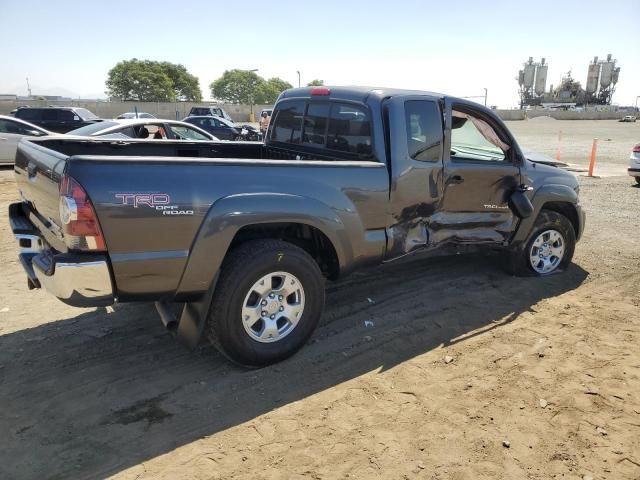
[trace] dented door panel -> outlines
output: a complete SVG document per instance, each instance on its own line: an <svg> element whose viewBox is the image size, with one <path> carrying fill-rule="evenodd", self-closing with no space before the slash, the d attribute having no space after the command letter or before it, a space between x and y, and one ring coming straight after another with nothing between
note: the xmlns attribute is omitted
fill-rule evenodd
<svg viewBox="0 0 640 480"><path fill-rule="evenodd" d="M418 161L410 157L407 142L407 123L405 119L405 101L429 101L434 103L440 111L439 98L430 96L404 96L390 100L385 105L389 130L391 164L390 201L391 223L387 230L388 244L385 258L389 260L402 256L415 250L428 247L430 243L429 222L438 209L442 194L443 183L442 174L443 170L442 157L442 135L440 139L439 161ZM438 127L441 131L442 125L440 112Z"/></svg>

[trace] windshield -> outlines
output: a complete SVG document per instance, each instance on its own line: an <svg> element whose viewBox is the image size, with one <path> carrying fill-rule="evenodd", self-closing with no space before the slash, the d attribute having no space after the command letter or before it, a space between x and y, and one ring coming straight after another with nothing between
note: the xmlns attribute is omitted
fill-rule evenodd
<svg viewBox="0 0 640 480"><path fill-rule="evenodd" d="M85 126L68 132L69 135L74 135L89 136L112 127L120 125L120 123L111 121L105 121Z"/></svg>

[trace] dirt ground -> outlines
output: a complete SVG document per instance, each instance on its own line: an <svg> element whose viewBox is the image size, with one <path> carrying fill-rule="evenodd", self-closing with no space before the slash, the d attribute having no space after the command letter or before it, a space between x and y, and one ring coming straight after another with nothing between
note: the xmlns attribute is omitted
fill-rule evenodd
<svg viewBox="0 0 640 480"><path fill-rule="evenodd" d="M640 122L630 123L624 123L613 120L587 121L556 120L550 117L540 117L525 121L511 121L506 123L522 147L541 152L555 158L560 143L560 158L562 162L569 163L578 173L587 171L591 154L593 139L598 138L596 163L593 175L606 176L626 175L626 170L630 153L634 145L640 142ZM561 141L557 142L560 135Z"/></svg>
<svg viewBox="0 0 640 480"><path fill-rule="evenodd" d="M233 367L210 347L190 353L164 330L151 304L127 304L105 309L78 309L67 307L42 291L28 291L8 228L6 206L17 198L10 168L0 173L0 479L88 478L152 479L331 479L335 478L434 479L640 479L640 191L629 177L581 178L581 197L588 216L584 239L578 244L573 265L565 273L542 279L509 277L489 254L406 261L387 265L328 286L326 314L309 344L294 358L272 367L248 371ZM527 122L509 124L524 143L542 150L554 128L540 120L528 123L537 133L526 130ZM607 136L613 122L602 122L602 131L585 131L586 122L573 122L573 137ZM605 166L622 169L631 148L626 147L602 161Z"/></svg>

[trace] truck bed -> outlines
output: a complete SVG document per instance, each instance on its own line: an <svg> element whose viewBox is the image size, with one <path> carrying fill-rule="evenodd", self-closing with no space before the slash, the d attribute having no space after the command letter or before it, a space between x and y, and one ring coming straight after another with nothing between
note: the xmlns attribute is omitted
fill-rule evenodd
<svg viewBox="0 0 640 480"><path fill-rule="evenodd" d="M20 143L16 160L16 180L24 201L22 207L54 252L67 252L58 209L59 189L63 176L70 176L84 188L94 207L104 236L116 297L123 300L190 299L205 292L236 233L244 226L233 221L239 217L254 224L298 222L323 231L339 249L340 268L348 269L362 263L381 261L386 246L385 227L387 223L389 179L385 165L377 162L328 159L296 159L296 152L267 148L258 142L165 142L70 139L60 137ZM132 196L160 195L166 205L133 204Z"/></svg>

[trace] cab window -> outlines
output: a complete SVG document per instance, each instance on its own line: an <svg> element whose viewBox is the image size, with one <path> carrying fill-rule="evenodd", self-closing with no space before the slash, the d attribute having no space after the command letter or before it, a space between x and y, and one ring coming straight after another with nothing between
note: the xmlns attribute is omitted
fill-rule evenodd
<svg viewBox="0 0 640 480"><path fill-rule="evenodd" d="M304 122L303 143L324 146L326 137L326 132L328 121L330 107L328 103L310 103L307 108L307 112L304 118Z"/></svg>
<svg viewBox="0 0 640 480"><path fill-rule="evenodd" d="M433 101L419 100L412 100L405 102L405 117L407 136L407 141L409 156L415 160L422 161L440 161L441 159L443 130L442 125L442 117L437 104Z"/></svg>
<svg viewBox="0 0 640 480"><path fill-rule="evenodd" d="M328 149L346 152L361 155L371 155L372 151L371 130L369 115L363 108L351 104L333 103L331 106L326 145Z"/></svg>
<svg viewBox="0 0 640 480"><path fill-rule="evenodd" d="M270 141L280 142L294 144L300 144L301 140L302 123L305 105L305 101L292 101L288 102L282 102L275 119L271 131Z"/></svg>
<svg viewBox="0 0 640 480"><path fill-rule="evenodd" d="M509 145L502 141L495 130L489 123L477 116L461 111L452 110L451 153L451 160L494 161L505 161L507 157L506 154L509 149Z"/></svg>

